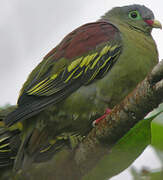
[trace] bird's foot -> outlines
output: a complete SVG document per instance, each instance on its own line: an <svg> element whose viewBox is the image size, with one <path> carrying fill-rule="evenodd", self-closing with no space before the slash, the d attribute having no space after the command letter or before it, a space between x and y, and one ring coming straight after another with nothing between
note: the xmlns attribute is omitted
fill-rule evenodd
<svg viewBox="0 0 163 180"><path fill-rule="evenodd" d="M92 124L94 128L102 119L106 119L104 118L111 113L111 109L107 108L105 111L105 114L99 118L94 121L93 122Z"/></svg>

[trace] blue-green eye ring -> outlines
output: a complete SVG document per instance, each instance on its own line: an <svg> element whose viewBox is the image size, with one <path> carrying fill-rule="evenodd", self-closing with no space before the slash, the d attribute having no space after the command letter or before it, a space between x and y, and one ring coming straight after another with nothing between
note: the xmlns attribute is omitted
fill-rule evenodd
<svg viewBox="0 0 163 180"><path fill-rule="evenodd" d="M134 10L136 11L131 11L129 14L129 18L135 20L140 20L141 18L141 17L138 11Z"/></svg>

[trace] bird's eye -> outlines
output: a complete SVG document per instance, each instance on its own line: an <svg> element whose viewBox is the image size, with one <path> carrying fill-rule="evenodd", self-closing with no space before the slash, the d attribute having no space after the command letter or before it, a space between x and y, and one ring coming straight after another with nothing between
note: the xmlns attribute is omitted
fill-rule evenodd
<svg viewBox="0 0 163 180"><path fill-rule="evenodd" d="M141 17L138 11L131 11L129 14L129 18L136 20L142 19L141 18Z"/></svg>

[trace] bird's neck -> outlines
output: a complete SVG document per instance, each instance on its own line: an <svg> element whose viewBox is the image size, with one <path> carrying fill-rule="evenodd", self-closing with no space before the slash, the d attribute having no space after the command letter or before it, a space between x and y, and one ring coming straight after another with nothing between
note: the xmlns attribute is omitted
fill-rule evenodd
<svg viewBox="0 0 163 180"><path fill-rule="evenodd" d="M112 24L120 30L122 28L126 29L127 28L128 30L129 26L129 25L125 23L118 18L116 18L112 16L103 16L101 20L99 21L105 21Z"/></svg>

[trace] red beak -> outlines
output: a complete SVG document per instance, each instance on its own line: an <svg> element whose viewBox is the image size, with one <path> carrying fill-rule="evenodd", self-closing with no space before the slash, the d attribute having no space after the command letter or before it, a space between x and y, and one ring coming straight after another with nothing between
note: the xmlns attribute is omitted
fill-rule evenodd
<svg viewBox="0 0 163 180"><path fill-rule="evenodd" d="M162 27L161 23L157 20L153 20L147 19L149 20L144 20L148 25L154 28L158 28L162 29Z"/></svg>
<svg viewBox="0 0 163 180"><path fill-rule="evenodd" d="M152 26L154 22L154 20L144 20L148 25Z"/></svg>

